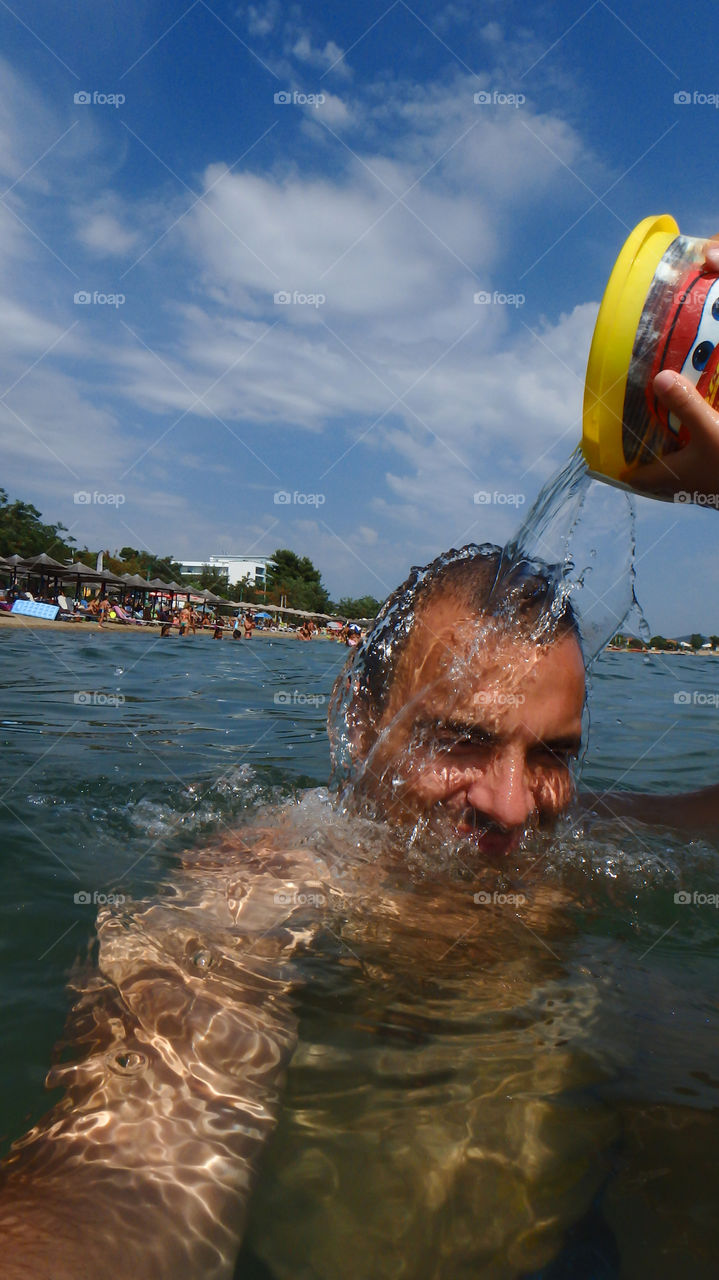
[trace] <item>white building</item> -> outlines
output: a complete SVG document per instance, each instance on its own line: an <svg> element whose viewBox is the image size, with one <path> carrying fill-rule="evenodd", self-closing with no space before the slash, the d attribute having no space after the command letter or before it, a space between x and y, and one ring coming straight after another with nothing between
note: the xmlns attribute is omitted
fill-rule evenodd
<svg viewBox="0 0 719 1280"><path fill-rule="evenodd" d="M252 586L264 588L266 581L266 568L272 557L261 556L213 555L202 561L182 561L181 572L183 576L198 577L206 566L212 568L230 584L235 584L247 579Z"/></svg>

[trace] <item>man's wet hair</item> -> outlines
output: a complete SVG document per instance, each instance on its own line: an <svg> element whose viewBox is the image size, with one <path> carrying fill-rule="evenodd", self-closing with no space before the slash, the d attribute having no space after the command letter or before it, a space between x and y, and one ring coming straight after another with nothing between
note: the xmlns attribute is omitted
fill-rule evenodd
<svg viewBox="0 0 719 1280"><path fill-rule="evenodd" d="M402 655L405 650L416 618L439 595L453 600L472 615L491 617L505 633L547 643L571 632L580 639L579 628L560 566L549 565L539 560L512 556L511 552L494 544L468 544L444 553L425 567L413 567L407 579L385 601L371 630L355 654L350 675L355 692L375 715L383 710Z"/></svg>

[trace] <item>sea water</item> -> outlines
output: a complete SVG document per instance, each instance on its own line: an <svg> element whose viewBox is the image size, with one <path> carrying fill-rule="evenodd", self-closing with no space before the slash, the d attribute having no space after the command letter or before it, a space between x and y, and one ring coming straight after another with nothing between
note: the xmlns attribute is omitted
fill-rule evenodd
<svg viewBox="0 0 719 1280"><path fill-rule="evenodd" d="M270 932L268 945L294 989L297 1038L276 1133L267 1150L238 1276L338 1277L671 1276L714 1276L716 1267L717 1015L715 972L719 862L714 844L628 823L587 824L571 815L552 836L534 836L503 869L404 855L395 834L368 819L337 811L323 785L330 771L323 718L347 650L327 642L171 640L142 636L2 632L4 867L0 980L4 998L1 1110L5 1142L17 1137L48 1108L43 1079L70 1003L65 988L70 968L92 948L96 920L119 919L130 937L148 902L161 904L168 948L187 938L189 964L211 973L218 1005L240 998L248 972L232 956L225 922L205 908L209 883L243 875L243 858L230 834L278 823L296 861L277 871L301 948ZM603 653L592 670L590 739L580 782L595 789L684 790L714 782L719 658ZM592 577L605 631L632 606L633 586L612 583L630 556L631 512L621 532L624 559L601 584L590 533L566 577ZM564 535L552 519L537 522L544 558L565 564ZM578 515L590 499L580 473L572 480Z"/></svg>

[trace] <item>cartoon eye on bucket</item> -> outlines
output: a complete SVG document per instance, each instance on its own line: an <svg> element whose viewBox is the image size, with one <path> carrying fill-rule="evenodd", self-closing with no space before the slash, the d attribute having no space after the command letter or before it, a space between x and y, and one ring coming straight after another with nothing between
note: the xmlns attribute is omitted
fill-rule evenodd
<svg viewBox="0 0 719 1280"><path fill-rule="evenodd" d="M680 369L681 373L696 385L703 372L711 360L715 348L719 342L719 280L715 278L708 283L702 305L702 310L692 336L693 341L687 352ZM681 322L676 325L675 334L679 339L681 331ZM702 302L698 284L696 288L697 302ZM694 311L688 307L687 315L690 319Z"/></svg>
<svg viewBox="0 0 719 1280"><path fill-rule="evenodd" d="M691 356L691 360L693 368L700 372L705 368L707 364L715 345L712 341L704 340L697 345L694 349ZM716 302L712 308L712 315L717 304Z"/></svg>

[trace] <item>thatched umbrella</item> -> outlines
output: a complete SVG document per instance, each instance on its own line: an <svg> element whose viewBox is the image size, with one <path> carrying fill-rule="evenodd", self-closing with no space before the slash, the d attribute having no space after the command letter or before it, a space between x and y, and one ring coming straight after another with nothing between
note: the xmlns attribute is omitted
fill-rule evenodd
<svg viewBox="0 0 719 1280"><path fill-rule="evenodd" d="M55 576L52 571L62 572L67 566L44 553L40 554L26 558L12 557L16 562L18 567L46 576Z"/></svg>
<svg viewBox="0 0 719 1280"><path fill-rule="evenodd" d="M24 571L28 576L37 576L40 580L40 592L43 593L45 582L52 578L56 579L56 589L58 577L65 571L66 565L49 556L45 552L25 558L11 557L15 561L16 575L18 570Z"/></svg>

